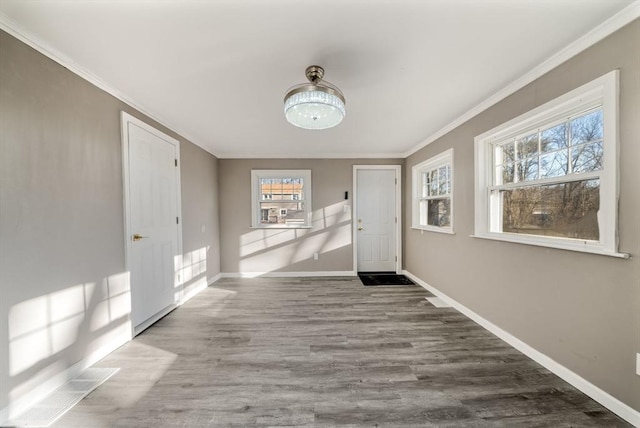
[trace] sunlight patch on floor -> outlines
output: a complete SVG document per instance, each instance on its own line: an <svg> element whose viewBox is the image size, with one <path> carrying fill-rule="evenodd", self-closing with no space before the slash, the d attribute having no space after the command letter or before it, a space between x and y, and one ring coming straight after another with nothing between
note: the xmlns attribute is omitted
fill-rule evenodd
<svg viewBox="0 0 640 428"><path fill-rule="evenodd" d="M447 308L452 306L450 305L438 297L426 297L425 299L431 303L431 304L437 308Z"/></svg>

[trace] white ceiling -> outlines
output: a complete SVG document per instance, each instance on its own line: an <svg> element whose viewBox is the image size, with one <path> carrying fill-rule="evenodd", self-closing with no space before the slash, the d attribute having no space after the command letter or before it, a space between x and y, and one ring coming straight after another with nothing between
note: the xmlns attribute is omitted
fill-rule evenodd
<svg viewBox="0 0 640 428"><path fill-rule="evenodd" d="M219 157L362 157L406 155L451 122L524 75L626 7L637 1L625 0L330 0L315 2L300 0L108 0L0 0L0 20L3 27L27 40L165 124ZM305 81L304 68L315 63L325 68L325 79L341 88L347 100L347 118L336 128L319 131L300 130L287 123L283 115L283 97L288 87Z"/></svg>

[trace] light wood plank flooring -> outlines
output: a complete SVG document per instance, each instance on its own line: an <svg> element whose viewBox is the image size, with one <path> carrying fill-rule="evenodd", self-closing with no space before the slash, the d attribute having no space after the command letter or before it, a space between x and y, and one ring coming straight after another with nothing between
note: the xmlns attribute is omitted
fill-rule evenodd
<svg viewBox="0 0 640 428"><path fill-rule="evenodd" d="M375 427L435 426L454 427L617 427L630 426L606 409L451 308L435 308L423 298L431 295L420 287L363 287L357 278L272 278L264 279L225 279L216 283L99 363L100 367L121 367L120 371L57 422L55 427L179 427L324 426Z"/></svg>

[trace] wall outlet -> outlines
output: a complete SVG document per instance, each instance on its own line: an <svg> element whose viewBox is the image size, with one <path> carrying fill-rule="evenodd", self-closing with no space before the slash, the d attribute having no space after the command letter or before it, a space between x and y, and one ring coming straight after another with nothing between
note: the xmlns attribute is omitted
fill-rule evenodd
<svg viewBox="0 0 640 428"><path fill-rule="evenodd" d="M314 254L313 252L313 260L318 260L319 258L319 253L315 252Z"/></svg>
<svg viewBox="0 0 640 428"><path fill-rule="evenodd" d="M636 374L640 376L640 353L637 353L636 356Z"/></svg>

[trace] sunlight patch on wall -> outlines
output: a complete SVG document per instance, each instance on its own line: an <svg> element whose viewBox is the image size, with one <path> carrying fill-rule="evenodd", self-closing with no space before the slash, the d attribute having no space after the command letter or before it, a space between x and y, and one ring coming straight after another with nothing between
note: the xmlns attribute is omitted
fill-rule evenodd
<svg viewBox="0 0 640 428"><path fill-rule="evenodd" d="M346 205L343 201L317 210L314 210L312 214L312 229L256 229L244 234L240 238L240 257L246 257L252 254L285 244L294 240L307 241L307 237L320 231L336 227L351 220L351 212L345 212L343 207ZM351 243L350 232L349 234L349 244ZM316 248L315 252L321 252Z"/></svg>
<svg viewBox="0 0 640 428"><path fill-rule="evenodd" d="M175 269L178 275L178 280L176 283L178 287L188 283L195 278L202 274L206 273L207 269L207 253L210 247L211 246L207 246L179 255L175 256Z"/></svg>
<svg viewBox="0 0 640 428"><path fill-rule="evenodd" d="M48 301L51 353L54 354L60 352L69 347L75 342L85 317L85 310L95 288L95 283L87 283L87 284L70 287L64 290L50 294Z"/></svg>
<svg viewBox="0 0 640 428"><path fill-rule="evenodd" d="M176 280L175 284L176 291L174 295L174 300L180 304L185 301L190 299L200 290L207 286L207 254L210 250L210 246L206 246L174 257L175 274Z"/></svg>
<svg viewBox="0 0 640 428"><path fill-rule="evenodd" d="M314 252L323 253L329 252L351 244L351 223L348 222L339 226L335 226L322 232L311 234L300 240L295 240L286 244L273 248L269 248L264 251L242 259L239 263L240 272L269 272L312 258Z"/></svg>
<svg viewBox="0 0 640 428"><path fill-rule="evenodd" d="M240 256L244 257L257 252L297 239L305 235L311 231L308 229L257 229L245 234L240 237Z"/></svg>
<svg viewBox="0 0 640 428"><path fill-rule="evenodd" d="M313 211L312 220L312 226L314 231L329 228L343 222L351 220L351 211L345 212L344 210L345 202L341 202L339 203L333 204L323 208Z"/></svg>
<svg viewBox="0 0 640 428"><path fill-rule="evenodd" d="M9 375L20 382L11 390L11 397L17 397L52 376L68 368L68 358L78 359L70 350L77 346L79 338L86 338L77 354L87 355L114 338L131 332L130 319L130 300L129 273L119 273L103 279L100 284L90 282L71 286L61 290L21 302L11 307L8 313L9 355Z"/></svg>

